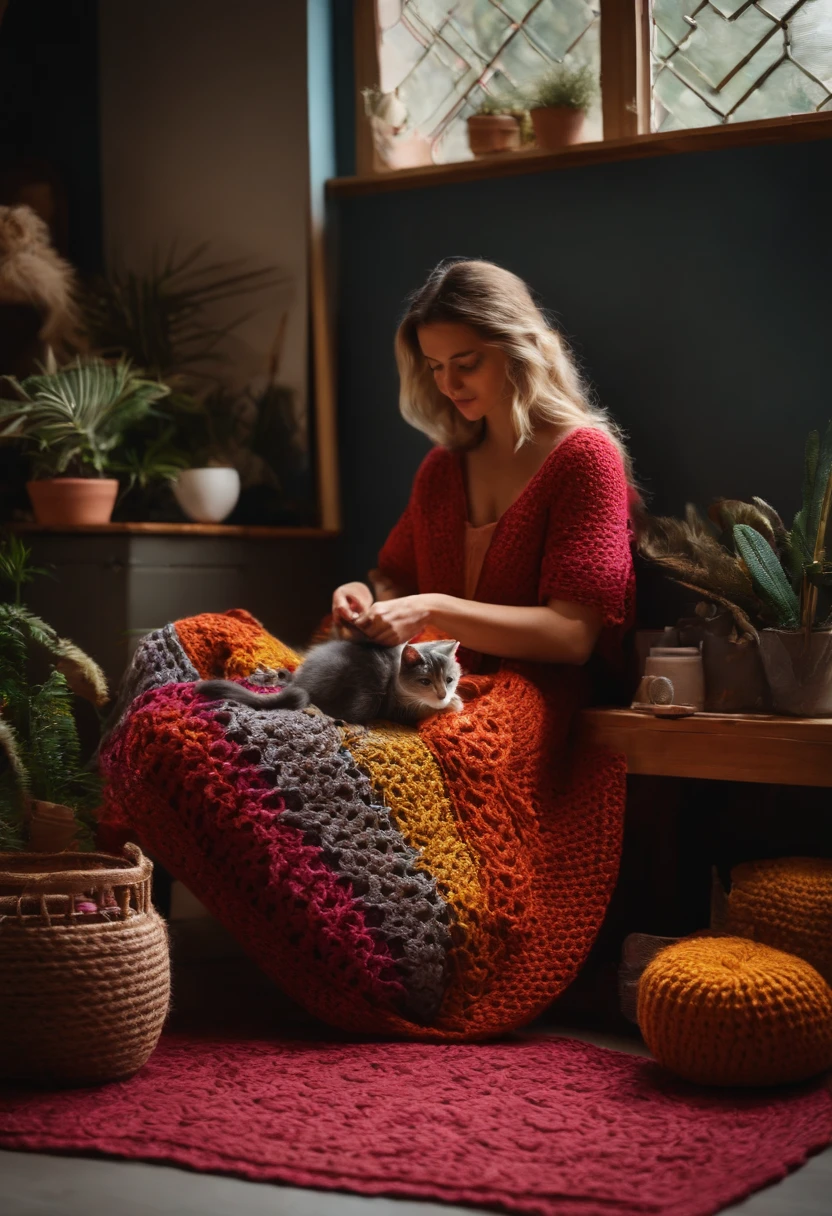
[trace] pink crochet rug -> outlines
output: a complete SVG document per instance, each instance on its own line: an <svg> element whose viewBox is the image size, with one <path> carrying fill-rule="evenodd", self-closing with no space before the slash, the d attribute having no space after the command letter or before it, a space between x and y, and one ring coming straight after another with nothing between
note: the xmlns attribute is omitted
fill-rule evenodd
<svg viewBox="0 0 832 1216"><path fill-rule="evenodd" d="M0 1148L61 1151L173 1163L194 1169L309 1187L435 1200L552 1216L705 1216L779 1178L832 1139L832 1097L821 1083L791 1091L753 1095L701 1090L669 1079L650 1061L564 1039L522 1036L487 1046L203 1039L166 1035L148 1065L132 1080L94 1089L47 1093L0 1090Z"/></svg>

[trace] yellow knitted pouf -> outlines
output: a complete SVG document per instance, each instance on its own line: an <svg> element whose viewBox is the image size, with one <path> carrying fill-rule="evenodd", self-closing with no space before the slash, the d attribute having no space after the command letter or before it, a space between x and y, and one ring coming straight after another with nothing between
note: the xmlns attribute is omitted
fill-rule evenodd
<svg viewBox="0 0 832 1216"><path fill-rule="evenodd" d="M805 959L832 984L832 860L800 857L750 862L735 867L731 874L731 890L726 900L725 932L753 939Z"/></svg>
<svg viewBox="0 0 832 1216"><path fill-rule="evenodd" d="M702 1084L756 1086L802 1081L832 1066L832 989L813 967L800 958L743 938L707 936L685 939L661 951L646 967L638 988L638 1022L647 1046L662 1065L685 1079Z"/></svg>

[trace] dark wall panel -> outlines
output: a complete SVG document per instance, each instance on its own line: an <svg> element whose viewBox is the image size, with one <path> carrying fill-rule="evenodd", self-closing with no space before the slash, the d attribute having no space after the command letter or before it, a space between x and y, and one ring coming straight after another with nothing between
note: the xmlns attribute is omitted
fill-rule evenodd
<svg viewBox="0 0 832 1216"><path fill-rule="evenodd" d="M716 495L763 495L789 516L799 503L804 435L832 415L830 388L832 247L828 234L828 202L832 188L832 140L682 155L338 200L332 204L338 275L339 417L346 533L342 550L344 574L363 573L407 498L409 482L427 443L399 419L392 339L404 299L439 259L451 255L486 257L525 277L565 330L597 395L627 430L639 475L656 510L679 512L687 499L705 503Z"/></svg>

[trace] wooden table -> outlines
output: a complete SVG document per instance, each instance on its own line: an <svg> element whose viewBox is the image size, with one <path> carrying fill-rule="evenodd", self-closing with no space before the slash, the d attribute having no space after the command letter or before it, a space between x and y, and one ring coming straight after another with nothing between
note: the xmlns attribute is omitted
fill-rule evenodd
<svg viewBox="0 0 832 1216"><path fill-rule="evenodd" d="M579 736L583 743L602 745L627 756L628 771L632 774L832 787L832 718L797 718L760 714L739 715L703 713L675 720L659 719L650 714L631 709L588 709L580 715Z"/></svg>

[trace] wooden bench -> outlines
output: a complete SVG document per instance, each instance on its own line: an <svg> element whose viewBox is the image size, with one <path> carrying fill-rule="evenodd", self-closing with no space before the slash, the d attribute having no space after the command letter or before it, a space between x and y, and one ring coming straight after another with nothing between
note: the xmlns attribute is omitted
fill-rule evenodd
<svg viewBox="0 0 832 1216"><path fill-rule="evenodd" d="M626 755L629 772L635 774L795 785L832 787L832 718L796 718L759 714L744 715L705 713L674 720L661 720L639 710L598 708L586 710L579 716L579 735L581 742L603 746Z"/></svg>

